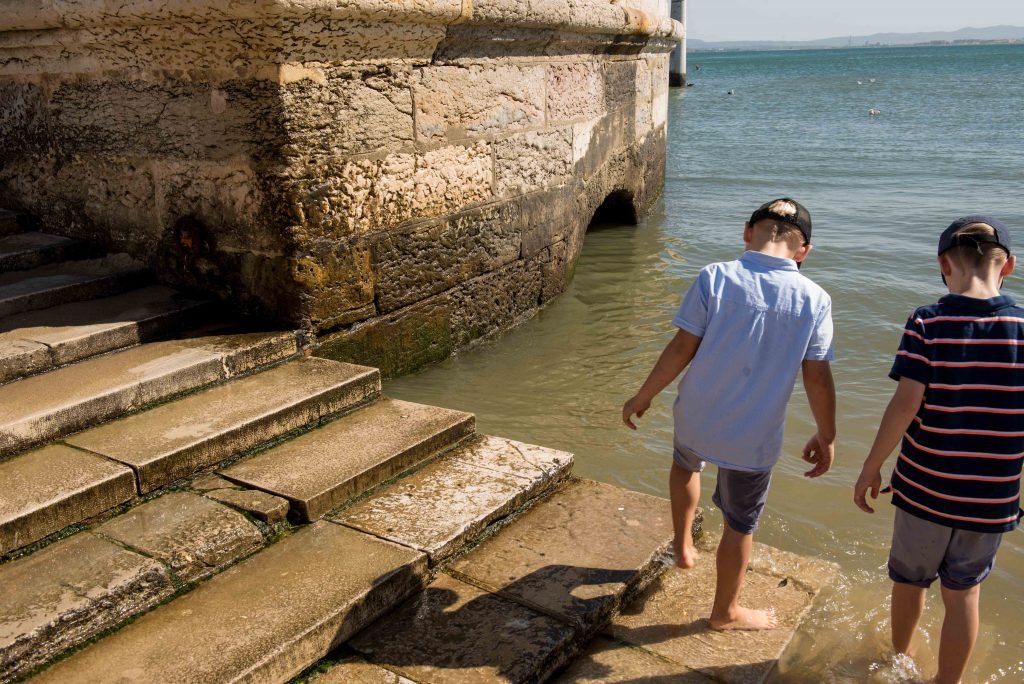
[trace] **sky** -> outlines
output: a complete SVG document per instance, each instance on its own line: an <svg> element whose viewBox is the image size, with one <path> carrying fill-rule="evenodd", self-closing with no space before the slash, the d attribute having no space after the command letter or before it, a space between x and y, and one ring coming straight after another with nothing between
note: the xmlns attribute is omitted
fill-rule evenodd
<svg viewBox="0 0 1024 684"><path fill-rule="evenodd" d="M1024 26L1024 0L698 0L686 0L688 17L687 34L689 38L713 41L736 40L805 40L886 32L910 33L924 31L945 31L968 27L984 27L998 25Z"/></svg>

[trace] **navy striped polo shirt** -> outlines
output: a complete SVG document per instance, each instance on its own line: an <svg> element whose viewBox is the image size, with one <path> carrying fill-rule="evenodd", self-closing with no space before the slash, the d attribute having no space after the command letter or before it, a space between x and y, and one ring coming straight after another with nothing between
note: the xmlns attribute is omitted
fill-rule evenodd
<svg viewBox="0 0 1024 684"><path fill-rule="evenodd" d="M1018 525L1021 471L1024 458L1024 310L1006 295L985 300L950 294L940 299L938 303L918 308L907 322L890 376L894 379L906 377L927 385L922 405L905 434L892 478L894 504L915 516L950 527L981 532L1005 532Z"/></svg>

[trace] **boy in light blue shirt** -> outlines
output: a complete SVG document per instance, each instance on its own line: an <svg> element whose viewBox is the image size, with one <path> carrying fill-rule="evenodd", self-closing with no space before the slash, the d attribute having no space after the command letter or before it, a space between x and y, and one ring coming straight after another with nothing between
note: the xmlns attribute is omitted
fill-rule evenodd
<svg viewBox="0 0 1024 684"><path fill-rule="evenodd" d="M725 524L717 555L717 586L710 619L712 629L770 629L777 625L773 611L741 607L738 598L752 549L752 536L764 508L773 467L781 455L785 410L800 370L818 432L804 446L803 458L814 466L805 475L813 479L829 471L834 457L835 423L835 392L829 362L833 358L831 301L827 293L798 271L811 249L811 220L806 208L790 198L782 198L766 203L753 212L742 233L747 251L736 261L706 265L687 293L672 323L679 328L638 393L623 405L623 421L633 430L632 416L642 417L652 399L686 368L674 407L674 451L670 482L676 565L690 569L697 559L691 532L700 492L699 474L707 460L719 467L713 502L722 510Z"/></svg>

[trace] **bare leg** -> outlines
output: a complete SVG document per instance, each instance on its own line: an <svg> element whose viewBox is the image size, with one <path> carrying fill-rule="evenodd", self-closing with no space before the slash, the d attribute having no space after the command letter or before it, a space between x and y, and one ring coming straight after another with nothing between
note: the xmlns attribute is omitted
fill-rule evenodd
<svg viewBox="0 0 1024 684"><path fill-rule="evenodd" d="M925 606L926 592L925 588L905 583L897 582L893 584L891 604L891 614L892 642L894 650L898 653L909 655L910 645Z"/></svg>
<svg viewBox="0 0 1024 684"><path fill-rule="evenodd" d="M954 590L943 587L941 592L945 610L945 614L940 637L938 673L935 680L936 684L958 684L965 671L976 640L979 628L979 606L980 584L965 590Z"/></svg>
<svg viewBox="0 0 1024 684"><path fill-rule="evenodd" d="M694 544L692 530L700 493L700 473L687 470L673 462L670 473L670 494L673 525L674 530L673 549L676 565L681 568L692 568L696 562L697 554Z"/></svg>
<svg viewBox="0 0 1024 684"><path fill-rule="evenodd" d="M715 597L710 620L711 627L716 630L737 629L750 630L771 629L777 626L777 620L774 614L768 611L746 608L739 605L739 594L751 555L752 545L752 535L736 532L726 523L717 554L717 580Z"/></svg>

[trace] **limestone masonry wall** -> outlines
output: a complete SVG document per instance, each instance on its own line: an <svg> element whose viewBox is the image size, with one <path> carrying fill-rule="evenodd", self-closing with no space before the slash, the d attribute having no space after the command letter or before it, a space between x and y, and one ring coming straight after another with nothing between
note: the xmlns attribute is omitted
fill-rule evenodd
<svg viewBox="0 0 1024 684"><path fill-rule="evenodd" d="M454 349L521 320L565 288L593 213L609 196L637 212L649 207L663 183L669 55L683 28L670 18L667 0L9 0L0 14L0 206L29 210L50 232L96 240L147 261L166 283L203 288L317 333L327 355L377 365L392 375L444 357Z"/></svg>

